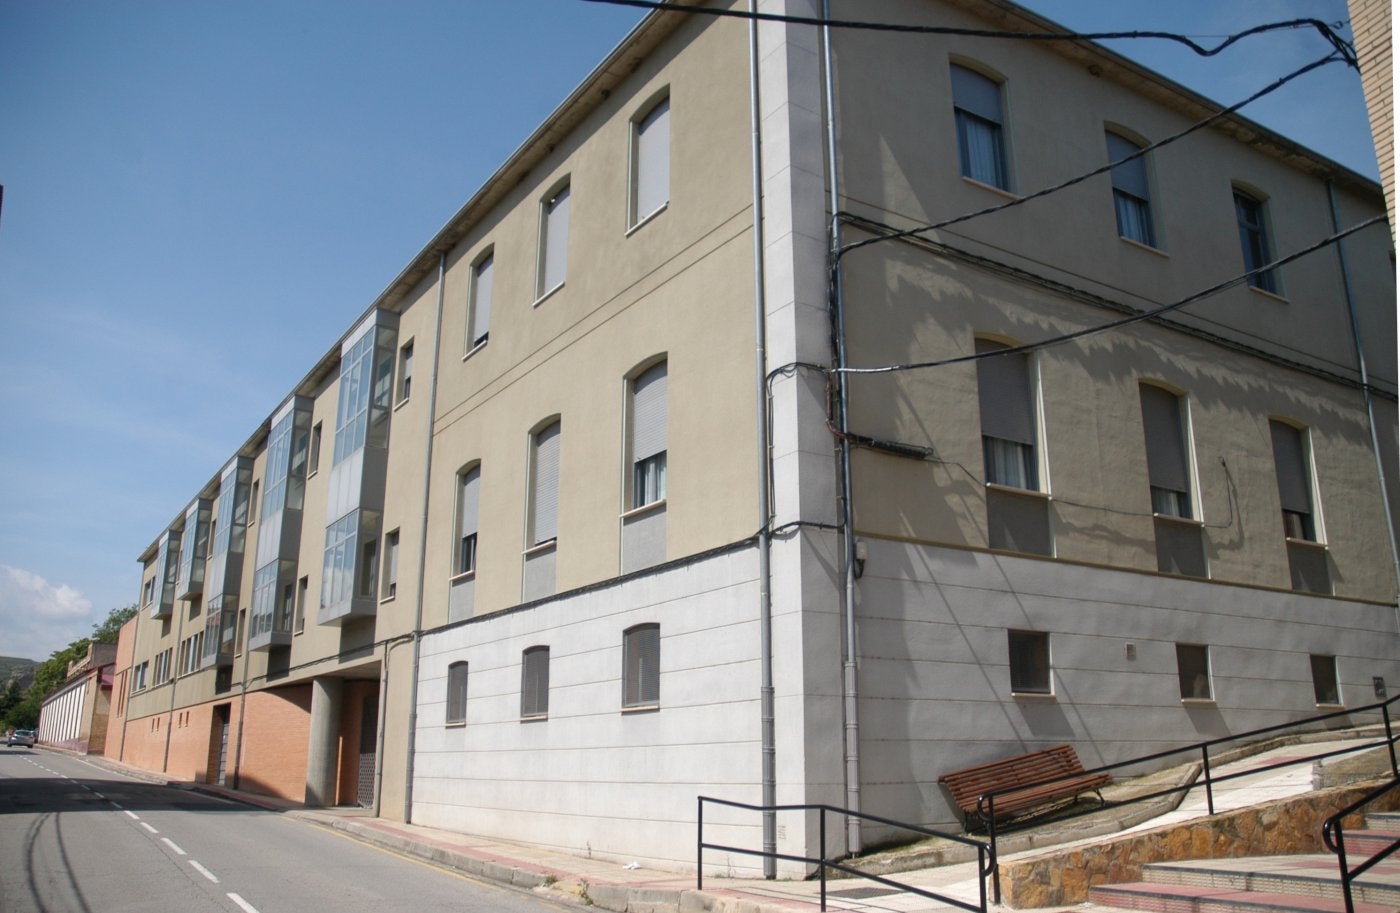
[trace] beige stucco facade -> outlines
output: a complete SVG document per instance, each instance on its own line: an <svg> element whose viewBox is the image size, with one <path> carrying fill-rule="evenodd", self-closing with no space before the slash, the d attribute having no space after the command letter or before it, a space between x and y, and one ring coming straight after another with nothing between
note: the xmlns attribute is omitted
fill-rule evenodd
<svg viewBox="0 0 1400 913"><path fill-rule="evenodd" d="M1151 243L1121 237L1110 174L1000 212L903 238L890 235L1026 196L1107 164L1106 131L1156 143L1206 116L1212 104L1100 48L839 31L828 48L809 25L747 22L667 12L649 16L360 315L231 460L263 495L289 477L296 499L259 504L221 591L240 619L228 640L157 682L153 664L198 634L224 637L204 591L161 605L161 543L184 532L186 509L143 552L142 604L124 668L127 761L314 802L362 803L384 816L684 868L692 862L695 796L836 804L931 825L954 821L938 773L1056 741L1102 763L1319 712L1313 656L1333 663L1338 705L1372 702L1374 678L1400 682L1393 538L1396 429L1395 283L1384 226L1364 229L1333 245L1275 269L1271 291L1241 282L1149 319L1051 344L1053 339L1175 304L1245 273L1236 192L1260 203L1271 258L1298 251L1384 210L1379 187L1248 122L1233 118L1147 156ZM1035 483L1009 486L988 478L978 341L1037 346L1026 354ZM962 176L952 68L991 78L1001 99L1005 188ZM1186 463L1185 516L1163 518L1153 500L1143 385L1178 397ZM891 22L1024 30L1052 27L1006 2L908 0L879 7ZM663 486L644 497L638 444L639 380L664 364ZM1284 537L1277 429L1305 442L1307 534ZM639 214L640 129L665 102L667 176L660 205ZM718 821L732 840L774 839L783 852L814 853L813 821L769 829L752 815ZM1043 644L1045 669L1035 694L1015 692L1009 632ZM1004 504L1043 523L1044 549L1009 548L990 519ZM1210 695L1187 700L1178 687L1179 644L1209 655ZM240 522L227 466L202 491L215 531ZM1200 554L1198 571L1163 569L1163 529ZM825 70L832 60L835 197L827 168ZM364 383L343 374L366 337L377 342ZM832 850L883 837L869 826L830 836ZM364 446L344 445L361 401L369 417ZM763 2L764 11L813 15L812 3ZM567 200L566 257L549 220ZM829 284L832 230L849 249ZM1349 300L1370 374L1364 399ZM228 752L189 748L181 723ZM836 18L869 17L869 5L836 2ZM526 667L545 656L543 684Z"/></svg>

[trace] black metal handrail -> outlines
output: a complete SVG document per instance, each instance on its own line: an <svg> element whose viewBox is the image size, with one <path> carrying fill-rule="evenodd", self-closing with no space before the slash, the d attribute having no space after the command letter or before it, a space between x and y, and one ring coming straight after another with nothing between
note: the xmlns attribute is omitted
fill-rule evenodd
<svg viewBox="0 0 1400 913"><path fill-rule="evenodd" d="M1373 790L1330 817L1324 822L1322 834L1325 846L1337 856L1345 905L1346 913L1354 913L1352 882L1380 861L1400 850L1400 837L1361 864L1353 868L1348 867L1343 828L1343 819L1375 801L1387 793L1400 787L1400 776L1391 782Z"/></svg>
<svg viewBox="0 0 1400 913"><path fill-rule="evenodd" d="M703 796L699 796L697 815L697 890L703 890L703 854L708 849L817 866L820 883L820 911L827 910L827 870L831 869L976 913L987 913L986 879L991 875L999 897L994 849L987 842L825 804L806 804L762 806ZM928 836L941 838L977 848L978 855L979 904L975 905L968 902L860 870L825 858L815 858L704 842L704 811L706 803L762 813L773 812L818 811L819 844L824 857L826 845L826 815L830 813L862 819Z"/></svg>
<svg viewBox="0 0 1400 913"><path fill-rule="evenodd" d="M995 799L997 795L1043 786L1087 775L1106 772L1196 751L1200 752L1203 783L1206 793L1208 815L1215 815L1213 785L1231 780L1374 747L1388 745L1392 775L1400 780L1400 768L1397 764L1396 741L1389 708L1400 700L1399 694L1385 701L1208 740L1066 775L1050 778L1019 786L989 791L978 799L987 803L988 839L994 859L998 842L995 811ZM1384 738L1376 741L1309 755L1222 776L1214 775L1211 769L1210 749L1221 744L1254 739L1261 736L1312 726L1332 719L1370 712L1380 710L1384 726ZM1202 784L1199 780L1189 783L1102 804L1093 808L1063 816L1062 820L1102 810L1136 804L1179 792L1186 793ZM993 878L994 903L1001 903L999 878Z"/></svg>

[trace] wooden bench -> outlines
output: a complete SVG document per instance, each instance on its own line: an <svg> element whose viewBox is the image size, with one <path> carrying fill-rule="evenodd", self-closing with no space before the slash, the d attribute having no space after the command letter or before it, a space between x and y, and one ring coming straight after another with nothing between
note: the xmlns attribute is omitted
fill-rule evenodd
<svg viewBox="0 0 1400 913"><path fill-rule="evenodd" d="M990 803L998 820L1092 792L1103 802L1101 788L1113 779L1106 773L1087 774L1072 746L1066 744L942 775L938 781L946 786L954 801L963 813L969 830L990 825L987 793L995 792Z"/></svg>

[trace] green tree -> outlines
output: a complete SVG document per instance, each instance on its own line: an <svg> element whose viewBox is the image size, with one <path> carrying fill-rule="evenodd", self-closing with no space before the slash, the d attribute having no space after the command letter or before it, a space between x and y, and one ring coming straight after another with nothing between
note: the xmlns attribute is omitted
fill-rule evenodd
<svg viewBox="0 0 1400 913"><path fill-rule="evenodd" d="M43 699L66 681L69 663L85 656L91 643L115 643L120 627L135 614L138 607L132 605L111 610L104 622L93 624L93 635L73 642L67 647L55 652L36 669L32 684L14 704L1 704L0 720L6 728L29 729L37 727Z"/></svg>
<svg viewBox="0 0 1400 913"><path fill-rule="evenodd" d="M111 610L107 619L100 623L95 623L89 639L94 643L103 644L116 644L120 628L137 613L137 606L133 604L127 606Z"/></svg>

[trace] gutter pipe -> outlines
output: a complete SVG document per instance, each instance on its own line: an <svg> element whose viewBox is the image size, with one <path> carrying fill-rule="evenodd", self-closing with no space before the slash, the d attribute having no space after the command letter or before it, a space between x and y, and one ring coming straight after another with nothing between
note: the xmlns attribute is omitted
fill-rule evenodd
<svg viewBox="0 0 1400 913"><path fill-rule="evenodd" d="M852 500L851 453L848 418L849 396L847 377L844 371L847 365L844 296L842 288L838 166L836 136L834 79L831 28L829 24L822 27L823 58L825 73L825 107L829 192L831 215L830 231L831 295L835 328L835 351L840 441L840 476L844 554L844 589L842 610L845 630L843 668L844 747L846 807L851 812L860 812L860 776L855 599L856 544ZM847 853L853 855L862 849L859 818L853 814L846 817ZM830 0L823 0L823 19L831 20Z"/></svg>
<svg viewBox="0 0 1400 913"><path fill-rule="evenodd" d="M771 575L771 531L769 447L768 430L769 419L766 391L766 313L761 156L758 20L752 16L749 21L749 41L753 223L755 350L756 383L757 488L760 523L758 535L761 693L761 803L764 807L762 826L764 878L776 879L776 784L775 695L773 669ZM750 13L756 13L757 0L749 0Z"/></svg>

